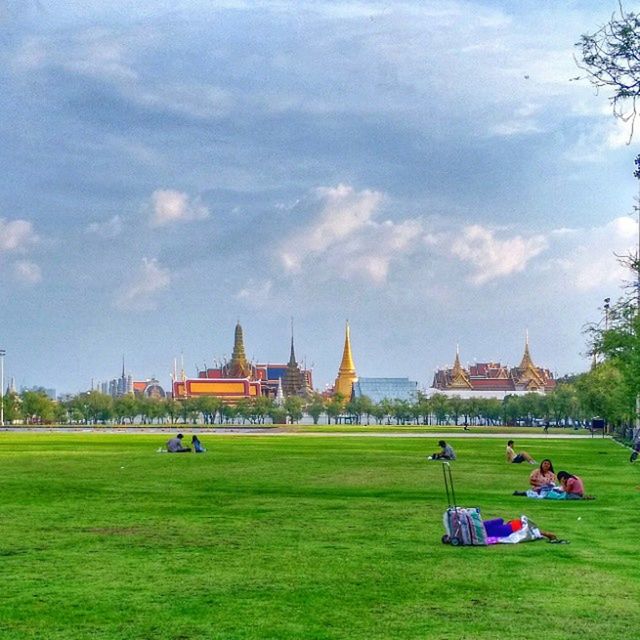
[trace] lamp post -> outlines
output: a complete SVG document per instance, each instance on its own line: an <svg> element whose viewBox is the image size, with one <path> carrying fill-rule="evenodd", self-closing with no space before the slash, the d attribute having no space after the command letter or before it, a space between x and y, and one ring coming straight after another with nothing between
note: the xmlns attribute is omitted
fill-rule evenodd
<svg viewBox="0 0 640 640"><path fill-rule="evenodd" d="M610 302L610 298L608 297L604 299L605 327L605 331L608 331L609 327L609 318Z"/></svg>
<svg viewBox="0 0 640 640"><path fill-rule="evenodd" d="M6 353L5 349L0 349L0 427L4 427L4 357Z"/></svg>

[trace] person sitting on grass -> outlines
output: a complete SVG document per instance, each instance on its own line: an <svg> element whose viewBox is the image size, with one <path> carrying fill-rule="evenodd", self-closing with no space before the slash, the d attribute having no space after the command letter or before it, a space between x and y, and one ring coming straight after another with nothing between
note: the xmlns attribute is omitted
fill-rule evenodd
<svg viewBox="0 0 640 640"><path fill-rule="evenodd" d="M506 458L508 463L518 464L525 461L531 464L538 464L526 451L522 451L516 454L514 447L514 440L509 440L507 444L506 451Z"/></svg>
<svg viewBox="0 0 640 640"><path fill-rule="evenodd" d="M557 478L561 485L565 493L565 499L571 500L580 499L593 500L594 496L585 495L584 486L583 482L581 478L565 471L558 471Z"/></svg>
<svg viewBox="0 0 640 640"><path fill-rule="evenodd" d="M176 437L170 439L167 443L167 451L170 453L178 453L191 452L191 448L182 446L183 434L179 433Z"/></svg>
<svg viewBox="0 0 640 640"><path fill-rule="evenodd" d="M556 481L556 477L552 463L549 459L544 459L540 464L539 468L531 472L529 481L531 486L534 490L539 490L543 487L550 487L555 485Z"/></svg>
<svg viewBox="0 0 640 640"><path fill-rule="evenodd" d="M428 456L428 460L456 460L456 455L452 447L443 440L438 441L438 445L441 449L441 451L430 456Z"/></svg>
<svg viewBox="0 0 640 640"><path fill-rule="evenodd" d="M198 437L194 434L191 441L192 443L193 449L195 453L202 453L206 452L206 449L202 444Z"/></svg>

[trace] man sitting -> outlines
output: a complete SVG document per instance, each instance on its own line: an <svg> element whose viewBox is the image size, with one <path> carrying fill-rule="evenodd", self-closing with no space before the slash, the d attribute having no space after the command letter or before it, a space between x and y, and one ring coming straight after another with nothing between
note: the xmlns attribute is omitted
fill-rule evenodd
<svg viewBox="0 0 640 640"><path fill-rule="evenodd" d="M514 440L509 440L507 444L506 451L506 456L507 462L517 464L527 461L530 464L538 464L526 451L522 451L516 454L514 447Z"/></svg>
<svg viewBox="0 0 640 640"><path fill-rule="evenodd" d="M167 451L170 453L176 453L191 452L191 448L182 446L183 434L179 433L176 437L170 439L167 443Z"/></svg>

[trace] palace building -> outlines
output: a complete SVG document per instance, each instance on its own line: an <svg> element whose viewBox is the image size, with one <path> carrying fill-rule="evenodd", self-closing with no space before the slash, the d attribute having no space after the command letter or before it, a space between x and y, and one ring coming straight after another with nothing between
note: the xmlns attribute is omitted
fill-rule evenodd
<svg viewBox="0 0 640 640"><path fill-rule="evenodd" d="M438 392L466 397L484 396L489 397L503 397L510 394L519 395L530 392L545 393L554 390L556 383L553 374L547 369L538 367L534 364L530 354L528 336L526 337L524 353L519 366L510 368L497 362L476 363L465 369L460 362L459 352L457 348L453 367L437 370L434 376L432 388Z"/></svg>
<svg viewBox="0 0 640 640"><path fill-rule="evenodd" d="M176 399L209 396L231 403L244 399L257 398L263 396L276 398L279 386L284 396L296 395L304 397L312 392L312 372L301 367L296 360L292 333L289 363L283 364L253 364L246 357L242 326L237 322L234 335L234 346L230 361L217 368L209 368L199 371L196 378L187 378L183 373L180 380L174 372L173 392Z"/></svg>

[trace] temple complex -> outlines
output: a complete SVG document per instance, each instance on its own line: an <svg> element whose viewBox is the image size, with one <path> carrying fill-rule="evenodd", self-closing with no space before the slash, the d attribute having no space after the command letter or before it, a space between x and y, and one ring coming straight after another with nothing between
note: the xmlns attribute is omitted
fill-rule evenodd
<svg viewBox="0 0 640 640"><path fill-rule="evenodd" d="M448 392L453 395L460 395L468 397L479 395L490 397L500 397L510 394L522 394L530 392L546 393L553 390L557 384L550 370L535 366L530 354L528 334L525 341L524 353L519 366L510 368L497 362L476 363L465 368L460 364L459 349L457 349L453 367L437 370L434 376L432 388L440 392Z"/></svg>
<svg viewBox="0 0 640 640"><path fill-rule="evenodd" d="M346 324L345 339L342 360L339 369L338 375L335 382L333 392L335 394L340 394L347 400L351 399L352 393L353 385L358 379L351 351L350 336L350 329L348 321Z"/></svg>
<svg viewBox="0 0 640 640"><path fill-rule="evenodd" d="M279 390L283 398L292 395L306 396L312 391L312 372L303 368L296 361L292 335L290 358L288 364L253 364L246 357L242 327L238 321L235 328L233 349L230 361L214 368L206 368L198 372L196 378L187 378L183 371L181 377L174 372L173 392L176 399L207 396L218 398L225 402L233 403L243 399L249 399L264 396L276 398Z"/></svg>

